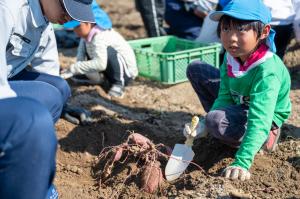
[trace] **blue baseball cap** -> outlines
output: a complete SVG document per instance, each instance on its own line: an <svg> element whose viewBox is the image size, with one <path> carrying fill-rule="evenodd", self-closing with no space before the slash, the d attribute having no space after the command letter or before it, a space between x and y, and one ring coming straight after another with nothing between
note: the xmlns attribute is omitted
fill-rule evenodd
<svg viewBox="0 0 300 199"><path fill-rule="evenodd" d="M223 8L232 0L219 0L219 2L218 2L221 7Z"/></svg>
<svg viewBox="0 0 300 199"><path fill-rule="evenodd" d="M213 20L218 22L223 15L227 15L237 19L244 20L255 20L260 21L265 24L269 24L271 22L272 16L270 11L261 0L233 0L229 2L228 2L226 6L224 7L222 11L215 11L211 13L209 17ZM275 30L271 29L266 43L273 52L276 52L275 42L274 44Z"/></svg>
<svg viewBox="0 0 300 199"><path fill-rule="evenodd" d="M94 0L92 4L92 11L95 21L96 24L103 29L110 29L112 28L112 24L111 20L105 11L104 11L99 7L98 3ZM80 25L80 22L75 20L73 20L63 24L64 28L71 29L75 28Z"/></svg>
<svg viewBox="0 0 300 199"><path fill-rule="evenodd" d="M72 18L75 20L85 22L95 23L94 15L93 14L91 8L92 0L62 0L63 3L66 10L71 17Z"/></svg>

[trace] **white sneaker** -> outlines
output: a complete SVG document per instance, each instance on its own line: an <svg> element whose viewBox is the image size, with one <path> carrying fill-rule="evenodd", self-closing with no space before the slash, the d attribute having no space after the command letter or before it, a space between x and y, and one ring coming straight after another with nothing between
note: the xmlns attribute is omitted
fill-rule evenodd
<svg viewBox="0 0 300 199"><path fill-rule="evenodd" d="M114 83L110 89L109 88L108 95L110 95L111 97L122 98L124 97L124 87L120 85L115 84Z"/></svg>

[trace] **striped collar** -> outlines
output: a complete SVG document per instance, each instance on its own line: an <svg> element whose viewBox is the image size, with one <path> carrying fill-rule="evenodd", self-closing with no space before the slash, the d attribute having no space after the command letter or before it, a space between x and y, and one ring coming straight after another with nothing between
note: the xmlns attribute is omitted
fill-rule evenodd
<svg viewBox="0 0 300 199"><path fill-rule="evenodd" d="M273 54L265 44L262 44L256 51L252 53L248 59L242 65L236 58L232 57L228 52L227 55L227 73L229 77L234 77L232 78L241 77L245 75L252 69L264 62L269 58L273 56Z"/></svg>

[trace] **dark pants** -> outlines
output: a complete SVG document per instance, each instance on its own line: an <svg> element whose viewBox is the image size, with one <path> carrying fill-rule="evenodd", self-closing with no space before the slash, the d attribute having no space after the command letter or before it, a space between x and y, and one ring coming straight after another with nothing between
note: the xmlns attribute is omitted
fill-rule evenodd
<svg viewBox="0 0 300 199"><path fill-rule="evenodd" d="M45 105L50 112L55 123L60 117L63 106L71 95L71 91L69 86L67 82L63 79L57 76L55 76L24 70L13 77L9 79L9 83L14 91L16 92L18 96L26 97L34 99L38 101L42 104Z"/></svg>
<svg viewBox="0 0 300 199"><path fill-rule="evenodd" d="M166 30L168 34L177 36L178 37L193 40L197 38L199 36L203 21L204 20L200 18L194 14L194 10L192 8L187 10L185 6L191 4L189 3L184 3L183 1L179 0L166 0L166 5L165 20L169 26L170 27Z"/></svg>
<svg viewBox="0 0 300 199"><path fill-rule="evenodd" d="M197 94L204 109L208 113L205 117L206 127L209 133L214 137L229 145L237 148L240 144L246 131L247 123L248 111L249 107L243 104L237 105L232 105L218 109L210 111L214 102L217 98L220 85L220 71L216 68L208 64L204 63L200 61L193 61L187 68L187 76L192 86ZM278 128L274 122L271 128L273 130Z"/></svg>
<svg viewBox="0 0 300 199"><path fill-rule="evenodd" d="M127 65L125 62L124 58L120 56L114 48L110 47L107 48L107 53L108 57L106 70L103 73L111 85L115 84L123 86L127 85L132 79L130 76L129 71L128 73Z"/></svg>
<svg viewBox="0 0 300 199"><path fill-rule="evenodd" d="M293 28L292 24L288 25L282 25L272 26L272 27L276 32L275 38L274 38L277 51L276 53L281 59L283 58L286 51L287 47L291 40L293 29Z"/></svg>
<svg viewBox="0 0 300 199"><path fill-rule="evenodd" d="M209 112L216 98L217 98L220 84L220 73L219 69L205 63L198 61L193 61L187 68L187 76L199 99L202 104L203 107L206 112Z"/></svg>
<svg viewBox="0 0 300 199"><path fill-rule="evenodd" d="M146 30L149 37L156 37L160 36L165 35L165 32L163 28L163 24L165 9L165 0L135 0L136 7L137 9L140 13Z"/></svg>
<svg viewBox="0 0 300 199"><path fill-rule="evenodd" d="M15 98L0 99L0 185L0 198L7 199L42 199L46 198L46 194L52 182L55 172L55 158L57 142L54 130L54 126L52 118L46 107L36 100L24 97L15 97Z"/></svg>

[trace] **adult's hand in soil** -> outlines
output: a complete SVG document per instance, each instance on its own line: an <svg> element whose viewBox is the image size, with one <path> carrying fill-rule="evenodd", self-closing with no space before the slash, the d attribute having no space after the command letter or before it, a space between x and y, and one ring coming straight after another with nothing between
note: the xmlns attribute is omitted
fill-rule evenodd
<svg viewBox="0 0 300 199"><path fill-rule="evenodd" d="M251 175L249 171L241 167L235 166L228 166L223 172L225 178L232 179L232 180L236 180L238 179L242 181L247 180L249 180Z"/></svg>
<svg viewBox="0 0 300 199"><path fill-rule="evenodd" d="M77 124L87 125L91 124L92 120L91 116L91 112L81 107L73 106L69 104L66 104L64 107L62 112L61 117L74 124L79 125Z"/></svg>

